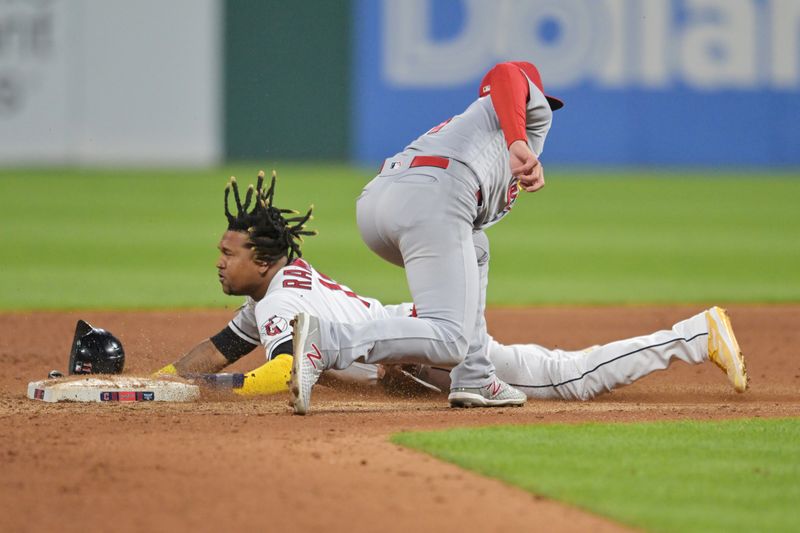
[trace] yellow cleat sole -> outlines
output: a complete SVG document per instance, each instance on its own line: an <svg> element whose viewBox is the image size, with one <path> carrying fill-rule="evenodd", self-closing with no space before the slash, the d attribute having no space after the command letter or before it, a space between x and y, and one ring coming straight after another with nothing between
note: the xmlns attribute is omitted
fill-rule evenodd
<svg viewBox="0 0 800 533"><path fill-rule="evenodd" d="M744 358L732 328L731 322L726 310L719 307L714 307L706 312L706 318L709 329L709 359L725 372L737 392L744 392L748 387L748 380Z"/></svg>

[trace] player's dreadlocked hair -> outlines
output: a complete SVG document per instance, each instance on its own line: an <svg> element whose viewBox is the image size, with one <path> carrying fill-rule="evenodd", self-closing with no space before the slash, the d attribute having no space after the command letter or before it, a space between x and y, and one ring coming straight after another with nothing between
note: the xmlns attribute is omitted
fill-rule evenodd
<svg viewBox="0 0 800 533"><path fill-rule="evenodd" d="M302 235L317 235L316 230L305 230L305 223L312 219L313 205L304 216L284 218L283 214L300 215L297 211L272 207L276 181L276 174L273 170L269 189L264 191L263 186L265 174L260 170L255 190L250 184L243 205L235 177L231 177L225 189L225 212L228 222L228 230L244 232L249 236L248 247L254 250L256 260L269 263L273 263L285 255L290 261L295 257L302 257L300 246L303 241ZM235 215L229 211L229 194L233 190L237 211ZM248 210L255 194L255 200L252 210Z"/></svg>

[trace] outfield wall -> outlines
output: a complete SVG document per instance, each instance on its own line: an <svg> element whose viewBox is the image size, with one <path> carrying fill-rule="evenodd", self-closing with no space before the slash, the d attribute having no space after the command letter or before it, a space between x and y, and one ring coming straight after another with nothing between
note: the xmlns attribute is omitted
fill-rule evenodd
<svg viewBox="0 0 800 533"><path fill-rule="evenodd" d="M349 151L350 40L351 2L347 0L288 2L284 0L233 0L226 3L225 38L225 153L229 159L256 159L267 162L280 158L307 159L342 159Z"/></svg>
<svg viewBox="0 0 800 533"><path fill-rule="evenodd" d="M566 107L556 114L544 156L547 161L563 163L635 165L799 165L800 157L800 0L492 0L358 0L355 17L355 69L353 158L367 164L391 154L419 134L463 109L476 95L480 78L493 63L508 59L529 60L539 65L546 89L566 100Z"/></svg>
<svg viewBox="0 0 800 533"><path fill-rule="evenodd" d="M7 165L84 163L105 164L180 164L207 165L221 158L220 76L220 4L215 0L135 0L5 0L0 3L0 162Z"/></svg>
<svg viewBox="0 0 800 533"><path fill-rule="evenodd" d="M6 0L0 3L0 164L212 164L227 160L257 159L267 165L282 159L345 159L370 166L398 150L423 131L462 110L475 96L481 75L495 62L510 59L531 60L540 66L547 90L565 98L567 106L558 113L543 158L549 163L599 165L682 165L784 167L800 164L800 0L343 0L290 2L281 0L138 0Z"/></svg>

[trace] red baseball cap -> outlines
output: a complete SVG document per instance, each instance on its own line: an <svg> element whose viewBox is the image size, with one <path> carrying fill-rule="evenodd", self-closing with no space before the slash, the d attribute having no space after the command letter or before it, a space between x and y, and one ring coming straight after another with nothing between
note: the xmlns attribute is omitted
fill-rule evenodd
<svg viewBox="0 0 800 533"><path fill-rule="evenodd" d="M528 62L515 61L510 63L520 68L534 84L545 96L549 104L552 111L558 110L564 106L564 102L560 99L546 94L544 90L540 75L538 70L532 63ZM489 85L487 77L488 79L489 73L484 77L480 85L479 96L484 96L486 87Z"/></svg>

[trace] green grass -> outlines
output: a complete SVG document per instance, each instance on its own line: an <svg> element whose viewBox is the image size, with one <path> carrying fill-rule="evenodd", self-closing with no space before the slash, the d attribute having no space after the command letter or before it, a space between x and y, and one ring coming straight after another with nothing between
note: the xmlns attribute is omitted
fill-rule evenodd
<svg viewBox="0 0 800 533"><path fill-rule="evenodd" d="M401 433L392 437L393 442L416 449L488 476L498 478L532 492L565 502L630 525L654 531L675 532L754 531L796 531L800 520L800 425L799 419L768 420L752 419L721 422L665 422L661 423L552 425L460 429L432 432Z"/></svg>
<svg viewBox="0 0 800 533"><path fill-rule="evenodd" d="M548 169L548 187L535 195L522 195L512 215L489 231L492 247L489 305L582 304L687 302L707 303L800 301L800 179L793 174L743 175L626 172L614 173L567 172ZM0 309L192 307L238 305L220 293L215 274L216 244L226 224L222 211L222 189L230 173L249 183L259 166L253 165L203 170L0 170L0 246L3 250L0 283ZM380 260L363 245L355 225L354 202L372 172L343 165L280 164L278 205L301 209L313 202L316 206L314 223L321 235L307 240L305 255L324 272L361 293L395 303L408 298L403 271Z"/></svg>

